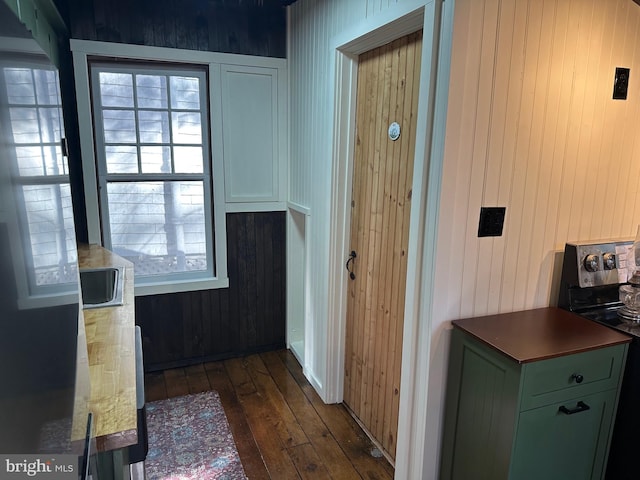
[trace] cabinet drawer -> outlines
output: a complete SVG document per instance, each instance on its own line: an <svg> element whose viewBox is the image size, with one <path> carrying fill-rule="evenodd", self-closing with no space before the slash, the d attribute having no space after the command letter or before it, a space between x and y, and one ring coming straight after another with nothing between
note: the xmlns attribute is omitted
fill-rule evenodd
<svg viewBox="0 0 640 480"><path fill-rule="evenodd" d="M617 346L593 350L577 354L550 359L523 365L523 383L521 411L549 404L582 395L617 388L623 368L623 362L626 345Z"/></svg>

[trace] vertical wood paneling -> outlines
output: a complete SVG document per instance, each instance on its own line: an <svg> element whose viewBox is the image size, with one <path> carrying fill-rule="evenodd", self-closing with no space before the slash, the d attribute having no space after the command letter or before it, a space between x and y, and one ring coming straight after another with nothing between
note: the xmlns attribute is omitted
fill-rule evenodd
<svg viewBox="0 0 640 480"><path fill-rule="evenodd" d="M628 208L627 195L634 195L630 192L634 192L637 199L637 184L640 173L640 162L635 162L626 162L626 167L619 170L618 175L618 183L622 188L616 190L616 197L612 219L614 229L621 229L634 222L632 210ZM637 9L636 5L630 3L625 14L627 25L625 32L636 32L625 36L625 44L624 51L619 55L614 56L614 66L624 66L625 59L632 58L635 65L639 65L640 43L640 36L638 32L640 25L640 15L630 15L630 11ZM626 139L634 139L636 129L635 120L635 112L632 104L624 103L624 128L617 132L616 139L620 148L619 158L633 158L637 158L638 152L633 150L637 148L638 142L634 140L630 141Z"/></svg>
<svg viewBox="0 0 640 480"><path fill-rule="evenodd" d="M360 55L359 62L351 227L351 248L358 253L352 264L355 277L349 282L347 306L344 401L389 454L394 457L397 438L398 406L408 242L418 90L419 84L422 31ZM400 138L394 142L387 135L388 124L396 120L402 127Z"/></svg>
<svg viewBox="0 0 640 480"><path fill-rule="evenodd" d="M586 172L577 168L582 146L581 141L581 135L589 130L589 125L583 123L583 116L585 116L588 73L588 66L591 48L589 38L593 31L594 10L592 5L587 5L579 12L570 12L572 23L571 27L576 32L574 36L576 45L574 55L575 75L566 74L571 83L570 92L570 102L567 108L572 114L568 116L568 127L566 137L558 139L559 147L559 153L564 159L564 170L568 172L574 171L574 175L563 175L560 187L559 205L566 205L559 210L556 233L559 238L577 238L577 227L581 212L582 199L577 199L574 193L582 190L576 186L583 183Z"/></svg>
<svg viewBox="0 0 640 480"><path fill-rule="evenodd" d="M496 94L486 95L478 95L475 107L475 133L473 138L472 153L473 158L470 182L470 200L474 202L481 202L483 185L486 180L486 166L488 162L489 132L491 128L493 111L492 106L500 95L497 91ZM491 58L495 58L497 31L496 27L500 5L499 0L494 0L487 2L480 6L483 10L482 15L486 19L483 25L478 62L482 58L489 61L479 62L479 81L477 87L479 91L487 90L490 84L495 61L490 61ZM483 263L491 260L491 246L479 244L473 248L479 248L478 261L475 265L464 266L474 269L482 270L487 266ZM478 290L476 294L481 302L482 298L486 298L486 293L482 289L488 287L488 283L477 285ZM467 215L473 217L477 216L477 208L470 208ZM472 281L474 277L470 276L467 281ZM469 218L469 224L473 224Z"/></svg>
<svg viewBox="0 0 640 480"><path fill-rule="evenodd" d="M494 62L496 75L495 92L501 92L494 96L494 105L490 127L487 157L487 168L484 175L487 186L484 202L494 205L503 205L508 196L510 180L513 174L513 165L504 168L500 161L504 152L513 152L515 145L515 123L512 117L514 109L509 107L513 98L518 98L521 87L521 76L516 76L516 81L505 72L522 69L522 54L518 55L518 46L522 44L525 33L523 22L527 9L520 7L523 2L518 5L510 2L500 4L498 21L503 27L498 31L496 39L496 50ZM482 307L486 312L495 309L500 302L500 290L496 288L503 276L504 260L504 237L486 246L490 249L485 258L480 260L480 269L490 272L490 281L486 282L486 298Z"/></svg>
<svg viewBox="0 0 640 480"><path fill-rule="evenodd" d="M212 359L221 359L284 347L285 338L286 282L285 259L286 247L285 212L227 214L228 260L229 288L140 297L136 297L136 323L142 327L146 368L155 369L201 362Z"/></svg>
<svg viewBox="0 0 640 480"><path fill-rule="evenodd" d="M594 116L594 125L599 133L591 138L591 149L589 153L592 158L591 171L588 177L588 187L591 193L586 195L586 209L583 214L589 227L588 231L597 238L603 238L605 223L609 223L603 218L606 211L605 202L614 193L608 189L608 180L611 163L611 142L614 131L622 125L613 118L619 118L620 102L611 100L612 81L611 56L614 48L619 49L623 46L615 43L616 29L620 25L616 24L617 11L621 2L602 2L598 7L603 23L603 32L601 44L597 50L598 66L594 73L596 80L596 101ZM611 117L613 121L600 123L597 119L603 119ZM597 95L602 91L606 95ZM621 168L619 163L616 168Z"/></svg>
<svg viewBox="0 0 640 480"><path fill-rule="evenodd" d="M477 22L467 34L474 37L474 43L470 51L466 52L464 55L471 70L479 81L474 83L470 82L464 86L464 103L462 120L465 130L469 132L469 142L463 146L460 152L465 158L481 160L484 156L482 148L478 148L478 141L484 142L483 135L477 135L475 129L478 123L480 129L486 129L487 122L486 117L487 109L482 106L482 96L478 94L481 83L480 79L483 67L482 60L485 55L490 55L487 64L492 65L490 60L493 56L494 42L489 41L493 36L490 28L485 27L485 22ZM470 206L477 205L481 202L484 161L471 161L468 169L465 170L458 188L466 194L465 202ZM471 288L471 282L475 282L474 277L478 267L477 262L481 255L475 255L476 261L462 263L463 282L468 283L462 289ZM470 11L470 18L485 18L487 9L491 10L491 5L478 2ZM470 241L470 237L465 235L466 229L462 234L465 243L462 249L466 252L478 251L479 245L475 242ZM469 208L460 215L467 215L467 221L460 222L463 225L472 228L476 208ZM469 309L469 302L461 306L462 309Z"/></svg>
<svg viewBox="0 0 640 480"><path fill-rule="evenodd" d="M555 234L555 219L558 205L557 198L558 186L556 182L563 170L563 156L554 157L556 147L555 142L560 123L567 113L567 108L559 107L569 95L560 95L566 59L570 61L573 56L572 48L566 43L567 29L570 25L568 18L569 2L563 1L557 3L547 10L546 15L543 19L543 24L550 24L548 59L549 70L546 86L544 110L541 115L542 125L539 153L540 169L533 204L535 210L540 212L535 218L531 239L530 249L533 254L529 256L525 271L540 270L540 275L545 275L544 271L546 259L544 252L552 248L552 243L547 240ZM540 279L528 277L526 304L532 305L539 301L544 301L546 297L536 298L541 293L535 288Z"/></svg>
<svg viewBox="0 0 640 480"><path fill-rule="evenodd" d="M209 51L278 57L286 57L286 10L279 0L231 0L208 2L197 0L167 0L160 2L149 0L140 0L133 2L123 0L101 1L69 0L63 4L72 38Z"/></svg>
<svg viewBox="0 0 640 480"><path fill-rule="evenodd" d="M330 47L332 39L345 30L369 17L382 14L407 0L381 0L338 0L328 1L306 0L297 2L289 7L290 15L289 50L287 56L290 62L290 108L291 152L289 178L289 200L309 208L328 208L325 203L328 185L331 145L327 140L333 122L332 109L334 99L332 95L334 79L327 74L333 70L334 54ZM318 184L318 179L323 179L324 184ZM323 226L325 219L319 218Z"/></svg>
<svg viewBox="0 0 640 480"><path fill-rule="evenodd" d="M571 200L572 204L569 221L570 227L568 238L585 238L588 234L586 230L591 226L587 222L591 206L588 202L588 179L594 174L590 156L592 149L590 138L601 134L592 120L595 116L596 96L598 82L595 81L596 72L600 68L598 63L599 57L595 54L602 42L604 25L601 20L604 13L601 9L601 2L597 2L591 5L592 13L591 32L586 34L588 53L586 64L584 83L585 95L583 99L583 113L579 122L574 126L580 133L577 146L578 150L578 156L576 160L575 187L574 195Z"/></svg>
<svg viewBox="0 0 640 480"><path fill-rule="evenodd" d="M445 259L458 257L460 268L450 277L448 302L459 302L460 317L543 306L555 302L557 293L552 288L558 268L559 252L567 241L631 237L640 221L640 203L637 199L640 173L640 136L636 125L640 112L640 82L633 72L640 71L640 6L626 0L526 0L459 0L456 5L456 12L445 161L444 184L456 185L455 191L444 191L442 209L455 216L448 231L462 240L453 239L439 251ZM507 206L507 217L502 238L476 238L479 206ZM629 95L627 101L611 100L615 66L631 67Z"/></svg>

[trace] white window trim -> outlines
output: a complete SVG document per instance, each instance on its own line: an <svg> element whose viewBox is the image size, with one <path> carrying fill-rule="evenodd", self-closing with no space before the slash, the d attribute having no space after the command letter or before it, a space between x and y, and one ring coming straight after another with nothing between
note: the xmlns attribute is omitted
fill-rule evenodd
<svg viewBox="0 0 640 480"><path fill-rule="evenodd" d="M224 180L223 143L221 123L222 119L221 103L215 101L221 97L220 70L220 63L248 64L245 56L135 45L77 40L70 41L73 58L81 150L89 243L102 245L95 154L93 132L93 122L83 121L92 118L88 58L92 56L117 57L134 60L149 60L206 65L209 70L209 90L210 150L212 158L213 194L214 209L212 213L215 236L213 248L215 258L216 276L208 279L197 279L167 283L147 283L135 286L135 295L147 295L211 289L228 287L225 201ZM268 59L254 58L250 64L269 64Z"/></svg>
<svg viewBox="0 0 640 480"><path fill-rule="evenodd" d="M79 295L77 285L67 284L72 290L65 289L64 285L56 285L42 289L33 289L28 278L28 263L26 259L26 253L22 242L16 242L16 239L22 237L18 215L18 207L13 196L7 192L0 200L0 223L6 223L11 232L10 237L10 246L16 277L18 298L17 305L20 310L40 308L51 306L60 306L75 303L79 304ZM58 68L50 61L36 41L29 38L20 38L0 36L1 53L13 53L34 55L42 59L44 64L58 72ZM10 172L3 170L0 174L0 183L11 185ZM24 65L33 68L34 64L31 60L25 60Z"/></svg>

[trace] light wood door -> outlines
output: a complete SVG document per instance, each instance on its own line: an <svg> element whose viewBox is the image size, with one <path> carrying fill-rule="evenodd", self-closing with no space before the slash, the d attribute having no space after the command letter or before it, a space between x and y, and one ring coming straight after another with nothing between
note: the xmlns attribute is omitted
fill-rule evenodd
<svg viewBox="0 0 640 480"><path fill-rule="evenodd" d="M399 399L406 269L419 80L422 32L417 32L361 55L358 70L356 134L352 196L350 247L357 255L347 263L353 273L349 281L346 326L344 402L391 458L395 458ZM393 142L388 133L391 122L400 124L400 137Z"/></svg>

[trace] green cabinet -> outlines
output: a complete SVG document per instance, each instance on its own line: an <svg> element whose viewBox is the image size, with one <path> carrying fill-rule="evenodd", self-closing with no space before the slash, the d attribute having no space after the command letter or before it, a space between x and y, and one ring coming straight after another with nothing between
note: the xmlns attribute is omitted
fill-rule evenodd
<svg viewBox="0 0 640 480"><path fill-rule="evenodd" d="M453 328L451 345L440 480L598 480L603 478L610 438L627 347L625 343L527 362L517 361L458 328Z"/></svg>

